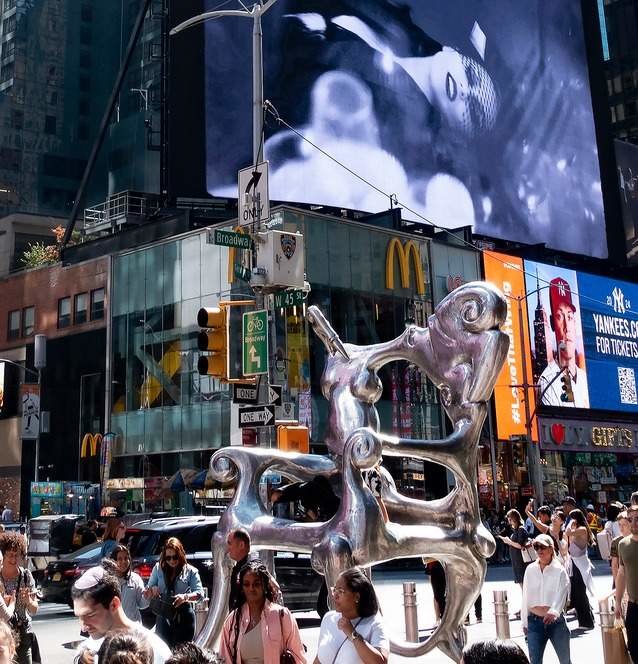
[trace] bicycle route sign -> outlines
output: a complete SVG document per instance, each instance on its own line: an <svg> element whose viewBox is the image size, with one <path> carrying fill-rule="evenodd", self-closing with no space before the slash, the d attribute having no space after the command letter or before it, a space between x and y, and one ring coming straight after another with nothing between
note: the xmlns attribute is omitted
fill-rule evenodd
<svg viewBox="0 0 638 664"><path fill-rule="evenodd" d="M243 312L242 363L242 372L244 376L253 376L268 373L268 314L267 310Z"/></svg>

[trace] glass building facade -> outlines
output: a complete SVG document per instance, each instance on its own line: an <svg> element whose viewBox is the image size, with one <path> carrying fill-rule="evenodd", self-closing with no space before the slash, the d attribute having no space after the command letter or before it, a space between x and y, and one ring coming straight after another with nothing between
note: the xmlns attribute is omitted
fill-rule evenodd
<svg viewBox="0 0 638 664"><path fill-rule="evenodd" d="M111 297L111 360L112 364L111 431L117 433L111 477L169 476L182 467L206 468L212 451L227 444L242 444L229 386L197 373L197 312L201 306L215 306L220 300L253 297L249 284L232 276L242 256L229 256L229 248L208 244L205 230L114 257ZM378 343L398 336L410 321L424 326L432 310L429 241L386 229L285 208L275 209L268 227L303 234L306 254L306 274L312 288L304 305L274 310L271 344L271 381L283 385L283 401L292 405L295 417L311 427L311 449L322 453L328 403L319 390L326 351L308 326L304 313L307 305L318 304L343 340L358 344ZM408 437L438 437L442 432L438 392L419 370L405 363L390 364L379 372L385 388L378 406L383 430ZM408 472L405 478L422 486L415 494L423 493L423 463L420 471ZM399 262L407 264L408 283L403 282ZM417 251L400 254L410 240Z"/></svg>

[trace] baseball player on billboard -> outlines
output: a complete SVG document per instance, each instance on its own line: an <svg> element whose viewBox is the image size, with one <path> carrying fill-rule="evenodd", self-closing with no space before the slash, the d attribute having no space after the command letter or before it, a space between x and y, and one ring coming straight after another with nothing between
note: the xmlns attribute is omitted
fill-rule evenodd
<svg viewBox="0 0 638 664"><path fill-rule="evenodd" d="M573 301L571 287L563 277L557 277L551 280L549 288L550 313L549 326L554 333L556 344L551 355L548 351L548 363L538 380L538 392L542 405L589 408L589 401L587 379L582 354L577 351L578 331L578 324L576 316L576 307ZM548 341L552 335L547 334ZM556 377L562 372L562 377Z"/></svg>

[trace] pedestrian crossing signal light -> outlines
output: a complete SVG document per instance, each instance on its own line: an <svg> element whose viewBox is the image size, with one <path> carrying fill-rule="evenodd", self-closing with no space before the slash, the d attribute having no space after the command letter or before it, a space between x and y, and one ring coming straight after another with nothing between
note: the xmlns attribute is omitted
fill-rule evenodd
<svg viewBox="0 0 638 664"><path fill-rule="evenodd" d="M572 386L571 377L567 370L561 377L562 388L562 392L560 398L562 402L567 403L574 403L574 398Z"/></svg>
<svg viewBox="0 0 638 664"><path fill-rule="evenodd" d="M224 381L228 375L228 309L224 306L214 308L201 308L198 313L197 318L198 325L203 328L198 334L197 343L199 350L208 353L199 357L198 364L198 371L200 375L206 375L215 377Z"/></svg>

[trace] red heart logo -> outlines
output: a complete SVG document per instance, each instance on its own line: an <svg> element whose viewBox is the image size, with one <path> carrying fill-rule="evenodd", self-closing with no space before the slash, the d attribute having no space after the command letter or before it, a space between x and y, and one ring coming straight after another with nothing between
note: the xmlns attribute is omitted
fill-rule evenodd
<svg viewBox="0 0 638 664"><path fill-rule="evenodd" d="M565 437L565 426L558 423L556 423L551 426L551 436L553 440L557 445L561 445L564 441Z"/></svg>

